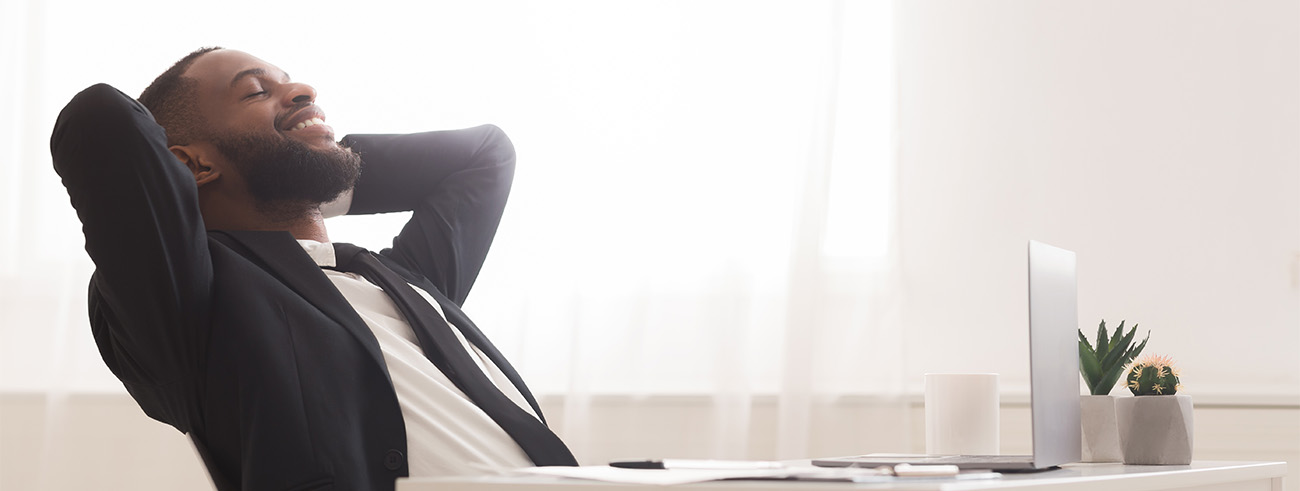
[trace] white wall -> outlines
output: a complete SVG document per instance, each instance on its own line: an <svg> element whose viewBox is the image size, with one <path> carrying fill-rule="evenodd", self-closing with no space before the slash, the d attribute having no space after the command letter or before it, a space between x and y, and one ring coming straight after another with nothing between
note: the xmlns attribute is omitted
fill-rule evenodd
<svg viewBox="0 0 1300 491"><path fill-rule="evenodd" d="M1294 0L1184 1L908 0L900 3L901 173L901 236L906 287L907 375L918 383L926 370L985 370L1003 373L1007 385L1027 385L1025 241L1034 238L1078 252L1080 323L1089 334L1103 317L1111 327L1124 319L1152 332L1147 351L1171 355L1183 368L1187 394L1240 395L1243 402L1262 399L1300 402L1300 3Z"/></svg>

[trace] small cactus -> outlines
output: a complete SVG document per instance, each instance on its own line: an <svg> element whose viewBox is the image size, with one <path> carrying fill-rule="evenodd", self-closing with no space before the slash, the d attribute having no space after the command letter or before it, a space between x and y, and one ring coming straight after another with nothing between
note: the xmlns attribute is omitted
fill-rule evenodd
<svg viewBox="0 0 1300 491"><path fill-rule="evenodd" d="M1133 364L1128 371L1127 386L1135 396L1158 395L1174 395L1182 388L1179 379L1180 370L1174 367L1171 358L1152 354L1144 357Z"/></svg>

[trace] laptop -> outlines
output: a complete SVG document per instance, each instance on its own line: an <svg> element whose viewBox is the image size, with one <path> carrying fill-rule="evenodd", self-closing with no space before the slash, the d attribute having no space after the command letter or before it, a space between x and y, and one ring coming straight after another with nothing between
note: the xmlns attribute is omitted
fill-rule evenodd
<svg viewBox="0 0 1300 491"><path fill-rule="evenodd" d="M1073 252L1035 241L1028 241L1029 320L1032 438L1032 455L962 455L928 456L868 455L813 460L813 465L827 467L871 467L902 464L949 464L965 469L986 469L1002 471L1031 471L1048 469L1081 460L1081 444L1078 369L1076 256Z"/></svg>

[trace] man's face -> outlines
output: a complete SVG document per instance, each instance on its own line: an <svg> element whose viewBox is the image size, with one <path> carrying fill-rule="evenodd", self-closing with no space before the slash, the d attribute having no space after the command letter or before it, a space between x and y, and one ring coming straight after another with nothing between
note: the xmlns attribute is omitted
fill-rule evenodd
<svg viewBox="0 0 1300 491"><path fill-rule="evenodd" d="M325 115L314 103L316 91L306 84L292 82L287 74L278 68L246 53L232 50L218 50L201 55L184 74L198 81L197 104L207 123L211 142L242 176L249 192L260 205L301 204L315 205L332 200L353 185L359 173L360 157L336 143L333 129L324 123Z"/></svg>

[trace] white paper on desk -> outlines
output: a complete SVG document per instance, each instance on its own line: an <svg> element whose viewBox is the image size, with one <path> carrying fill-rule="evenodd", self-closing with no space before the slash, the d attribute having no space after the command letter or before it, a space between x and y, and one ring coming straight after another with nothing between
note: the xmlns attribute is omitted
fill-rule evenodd
<svg viewBox="0 0 1300 491"><path fill-rule="evenodd" d="M536 467L517 469L522 473L630 484L661 485L672 485L728 479L747 478L784 477L791 472L787 469L737 470L686 469L630 469L605 466L582 466L578 467L560 466Z"/></svg>

